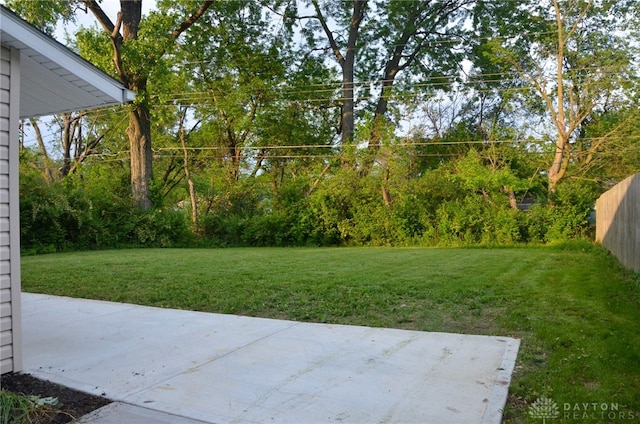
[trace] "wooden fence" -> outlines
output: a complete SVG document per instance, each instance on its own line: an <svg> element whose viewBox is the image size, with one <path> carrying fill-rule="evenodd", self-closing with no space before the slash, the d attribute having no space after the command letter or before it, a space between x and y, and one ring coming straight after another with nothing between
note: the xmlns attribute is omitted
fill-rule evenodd
<svg viewBox="0 0 640 424"><path fill-rule="evenodd" d="M600 196L596 203L596 241L601 243L615 255L623 265L636 271L640 271L640 172L627 178Z"/></svg>

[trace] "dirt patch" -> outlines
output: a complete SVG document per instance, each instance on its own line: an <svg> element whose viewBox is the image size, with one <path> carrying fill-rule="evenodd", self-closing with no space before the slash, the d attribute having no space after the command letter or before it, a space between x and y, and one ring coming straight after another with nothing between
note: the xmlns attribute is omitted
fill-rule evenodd
<svg viewBox="0 0 640 424"><path fill-rule="evenodd" d="M29 395L39 396L40 398L52 397L58 398L59 404L53 409L51 414L47 414L39 418L33 424L61 424L70 422L88 413L112 402L112 401L106 398L89 394L34 377L30 374L16 373L5 374L0 377L0 386L2 390Z"/></svg>

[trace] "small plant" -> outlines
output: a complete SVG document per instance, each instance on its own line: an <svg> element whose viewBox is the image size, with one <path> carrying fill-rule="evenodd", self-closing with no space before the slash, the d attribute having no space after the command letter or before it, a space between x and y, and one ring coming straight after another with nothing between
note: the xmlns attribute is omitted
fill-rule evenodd
<svg viewBox="0 0 640 424"><path fill-rule="evenodd" d="M0 390L0 423L14 423L19 424L36 422L45 416L57 414L59 411L55 408L60 405L57 398L51 397L28 396L21 393L15 393L3 390Z"/></svg>

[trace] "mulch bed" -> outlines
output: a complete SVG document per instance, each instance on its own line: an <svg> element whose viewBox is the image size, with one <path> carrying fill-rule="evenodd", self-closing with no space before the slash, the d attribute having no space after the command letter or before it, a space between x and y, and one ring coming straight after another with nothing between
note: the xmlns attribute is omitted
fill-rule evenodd
<svg viewBox="0 0 640 424"><path fill-rule="evenodd" d="M3 374L0 378L0 386L3 390L15 393L22 393L26 395L34 395L42 398L49 397L58 397L59 405L55 407L55 412L45 417L33 424L61 424L70 422L88 413L112 402L112 401L106 398L89 394L34 377L30 374L16 373Z"/></svg>

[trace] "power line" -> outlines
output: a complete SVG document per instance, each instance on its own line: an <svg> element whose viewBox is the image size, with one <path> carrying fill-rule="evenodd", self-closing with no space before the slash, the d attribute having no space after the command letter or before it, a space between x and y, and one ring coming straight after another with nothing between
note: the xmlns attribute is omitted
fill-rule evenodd
<svg viewBox="0 0 640 424"><path fill-rule="evenodd" d="M395 149L405 147L452 146L477 145L489 146L497 144L511 144L525 147L534 144L548 144L552 145L554 141L538 139L536 140L528 139L504 139L500 140L471 140L449 141L414 141L386 144L379 147L383 149ZM366 151L369 147L362 144L354 144L338 145L268 145L262 146L256 145L234 146L235 150L252 151L277 150L314 149L334 149L343 151L346 149L354 149L354 151ZM228 146L209 146L199 147L187 146L186 149L193 152L204 152L229 150ZM100 152L84 155L84 157L98 157L126 155L130 154L130 150L122 150L114 153ZM163 147L153 148L154 156L163 157L162 152L175 151L181 151L185 148L176 146L172 147ZM640 136L618 136L616 137L606 137L607 140L613 141L617 140L640 139ZM592 137L579 140L585 142L600 141L604 137ZM304 155L304 157L331 157L335 156L334 154L330 155L319 154L321 155ZM281 157L277 155L268 155L269 158ZM541 153L535 151L525 152L526 153ZM218 157L226 157L229 155L221 155ZM296 155L296 157L303 157L302 155ZM174 157L166 155L164 157Z"/></svg>
<svg viewBox="0 0 640 424"><path fill-rule="evenodd" d="M350 144L348 145L301 145L279 146L275 145L265 146L237 146L236 149L256 152L267 150L329 148L340 149L341 152L313 154L255 154L250 157L246 155L242 156L241 160L254 159L263 159L267 160L280 159L323 159L338 158L343 150L355 149L354 153L360 151L366 153L369 147L358 144ZM506 139L500 140L485 141L479 140L408 142L397 143L381 146L386 150L396 150L400 147L458 146L479 144L486 146L497 144L511 144L526 147L533 144L545 144L552 148L553 141L523 139ZM130 150L124 150L113 153L91 153L82 156L84 160L94 158L99 158L101 162L122 162L130 160ZM186 147L191 151L206 151L206 154L190 158L194 160L211 159L227 159L229 154L213 154L209 152L229 149L223 146L210 146L208 147ZM155 160L168 158L175 159L175 155L164 154L160 152L181 151L183 147L162 147L153 149L153 156ZM409 153L411 157L458 157L461 153L440 152L429 153L420 151ZM529 155L553 155L553 150L530 150L518 152ZM620 136L616 137L607 137L610 141L634 139L640 140L640 136ZM602 137L584 138L580 141L600 141ZM35 164L45 165L44 161L34 161ZM586 152L576 152L578 156Z"/></svg>
<svg viewBox="0 0 640 424"><path fill-rule="evenodd" d="M517 71L509 72L485 73L473 73L466 75L466 81L461 73L448 75L444 74L428 76L430 82L414 83L407 83L412 88L434 87L447 86L453 84L465 85L498 83L503 82L505 78L519 77L521 73ZM303 94L333 93L341 89L344 83L340 81L331 81L308 84L301 84L301 87L289 86L265 86L271 93L275 92L288 95ZM390 83L408 85L401 79L386 80L382 79L373 79L371 80L358 80L348 83L354 90L366 88L370 86L381 85L385 83ZM605 74L615 74L621 69L628 67L625 65L594 66L584 67L577 70L569 70L564 73L569 74L580 71L606 70ZM190 91L169 93L153 94L151 98L157 98L167 96L178 98L182 96L205 95L210 95L212 90L204 91ZM260 89L248 89L239 86L233 87L234 91L249 93L261 93ZM486 77L494 77L496 78L483 79ZM310 89L317 86L319 89Z"/></svg>

